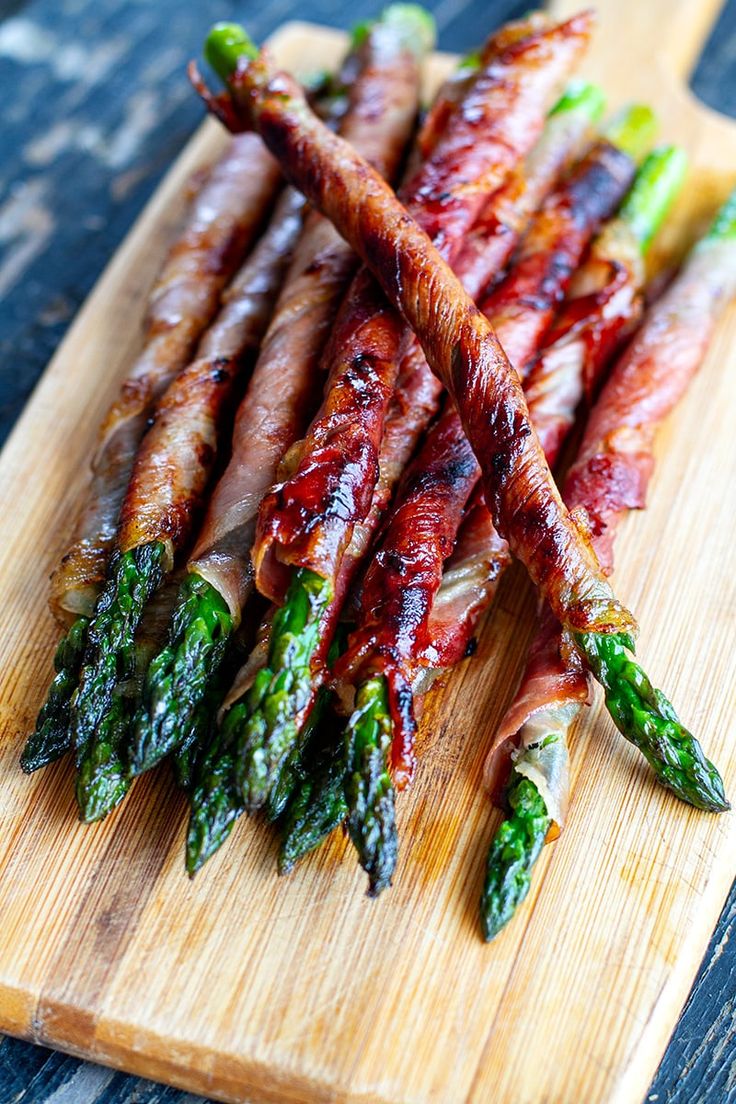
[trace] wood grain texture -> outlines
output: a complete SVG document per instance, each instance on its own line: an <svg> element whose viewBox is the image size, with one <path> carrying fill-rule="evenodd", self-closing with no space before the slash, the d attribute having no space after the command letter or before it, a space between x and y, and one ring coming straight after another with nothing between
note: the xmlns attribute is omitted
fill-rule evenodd
<svg viewBox="0 0 736 1104"><path fill-rule="evenodd" d="M2 516L14 518L2 540L2 781L0 814L6 842L0 879L4 935L0 948L0 1027L226 1099L410 1101L626 1101L641 1099L700 958L733 874L734 817L711 819L685 810L653 786L596 708L577 736L574 753L575 791L570 828L554 851L549 850L521 918L491 949L476 937L476 905L483 854L495 820L479 788L480 766L493 723L505 706L532 625L530 597L519 576L508 581L476 658L433 697L424 728L425 754L418 786L402 808L404 847L398 885L376 904L362 899L362 881L338 839L284 883L273 877L274 843L260 826L241 824L231 844L191 886L182 872L183 807L162 776L144 782L107 825L90 830L75 824L68 766L30 781L15 766L20 741L44 691L54 633L45 611L45 573L62 543L96 421L132 348L146 284L152 277L176 212L174 197L186 168L180 165L84 311L8 445L0 472ZM618 586L643 619L642 656L723 765L731 790L736 782L736 752L727 746L734 680L733 553L724 519L734 515L729 423L736 411L727 371L732 315L687 403L662 436L667 459L653 485L651 512L630 522L620 546ZM733 183L736 143L730 129L719 135L720 159L702 146L703 126L681 114L665 136L684 138L703 165L731 159L724 176L694 172L689 196L698 217ZM211 128L186 157L194 166L216 141ZM301 31L295 50L333 49L335 40L318 35L310 47ZM691 224L684 205L677 222Z"/></svg>

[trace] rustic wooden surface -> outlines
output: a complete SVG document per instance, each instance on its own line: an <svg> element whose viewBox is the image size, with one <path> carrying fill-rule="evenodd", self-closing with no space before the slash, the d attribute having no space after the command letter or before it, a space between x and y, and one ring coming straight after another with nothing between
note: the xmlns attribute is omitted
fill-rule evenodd
<svg viewBox="0 0 736 1104"><path fill-rule="evenodd" d="M12 422L39 370L110 252L196 120L198 112L185 87L174 79L183 58L195 48L208 21L215 16L243 16L260 37L292 10L290 3L249 14L248 5L202 2L194 12L182 6L104 3L95 7L79 0L62 4L32 3L0 6L0 90L4 90L0 122L9 135L0 167L0 242L5 247L0 260L2 367L0 394L5 428ZM673 1101L732 1101L736 1092L732 1057L734 956L728 942L736 911L733 900L724 913L698 982L648 1099ZM43 1101L59 1094L75 1104L187 1099L180 1094L8 1039L0 1045L0 1100ZM442 3L436 6L445 46L460 49L475 42L492 21L486 6ZM723 79L733 46L728 18L710 48L710 65L702 65L694 87L709 101L727 109L735 86ZM310 4L307 15L329 22L342 22L342 13L326 4ZM471 871L461 882L471 915L474 889ZM351 6L351 19L370 13L374 5ZM568 846L586 846L583 828ZM492 14L505 15L513 5L494 5ZM640 968L633 955L624 965L632 971ZM692 847L691 836L677 836L683 846ZM355 895L354 879L347 878L348 892ZM150 847L139 861L152 862ZM456 701L460 692L457 686L449 695ZM290 896L281 895L287 913ZM22 709L30 715L35 702ZM152 63L159 48L159 65ZM563 1095L553 1099L582 1099Z"/></svg>

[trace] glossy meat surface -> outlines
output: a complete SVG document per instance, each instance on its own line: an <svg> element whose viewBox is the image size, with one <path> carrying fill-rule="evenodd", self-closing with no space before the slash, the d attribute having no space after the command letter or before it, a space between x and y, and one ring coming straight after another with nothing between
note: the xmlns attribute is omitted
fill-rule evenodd
<svg viewBox="0 0 736 1104"><path fill-rule="evenodd" d="M297 472L265 500L260 514L255 557L258 588L277 601L283 596L289 566L301 565L333 579L355 524L368 510L378 471L378 453L386 408L395 383L399 361L408 344L407 328L386 304L371 277L361 271L338 321L332 347L331 375L326 400L310 430ZM540 31L512 44L479 73L430 157L401 192L408 209L430 233L445 258L455 259L461 251L465 234L476 221L486 202L540 133L546 109L587 38L587 20L574 27ZM410 300L421 312L430 307L436 331L443 325L442 308L437 299L432 264L419 265L408 241L417 229L397 203L346 150L310 129L310 143L298 139L288 153L312 199L339 223L341 230L380 275L389 277L388 291L395 304ZM284 125L277 145L300 126L311 127L311 120L296 105L287 126L283 96L276 104L274 94L288 78L280 75L269 85L267 63L258 126ZM390 210L392 229L384 238L379 230ZM418 332L422 328L407 312L407 319ZM329 171L324 156L329 148Z"/></svg>
<svg viewBox="0 0 736 1104"><path fill-rule="evenodd" d="M321 357L346 286L359 263L358 258L329 221L311 211L268 330L249 389L237 413L230 462L214 490L189 566L204 577L225 597L237 622L252 587L251 555L258 505L276 480L282 459L304 431L322 388ZM340 123L340 134L382 174L390 179L396 176L414 125L419 99L420 61L411 50L392 48L373 29L359 53L347 109ZM294 451L285 459L284 469L296 462Z"/></svg>

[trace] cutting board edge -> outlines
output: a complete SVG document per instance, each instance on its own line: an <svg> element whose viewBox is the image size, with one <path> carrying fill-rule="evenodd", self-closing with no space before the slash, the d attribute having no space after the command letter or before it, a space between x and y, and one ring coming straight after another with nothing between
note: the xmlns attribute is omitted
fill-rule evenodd
<svg viewBox="0 0 736 1104"><path fill-rule="evenodd" d="M200 147L204 151L205 143L201 127L195 133L172 166L164 179L155 191L103 273L79 313L64 342L52 360L40 383L39 388L53 370L56 361L78 325L81 333L84 312L89 308L91 313L97 305L93 298L103 289L102 285L107 278L113 283L116 264L122 263L121 253L131 246L131 239L144 236L146 219L150 218L152 222L154 217L153 212L163 207L165 202L163 193L170 179L173 187L173 178L182 172L181 165L189 155L199 154ZM154 1071L158 1060L129 1047L116 1047L95 1037L91 1048L79 1050L70 1045L65 1046L50 1035L46 1039L43 1029L40 1034L36 1032L32 1041L46 1043L75 1054L104 1064L164 1080L179 1087L192 1090L193 1085L191 1075L186 1067L175 1065L168 1074ZM667 1004L665 997L677 977L682 976L682 1000L677 1003L678 1015L683 1003L695 972L689 970L671 974L655 1009L647 1024L658 1039L663 1033L661 1027ZM711 902L711 892L714 902L717 896L719 911L732 877L724 872L721 878L715 877L710 880L707 900ZM313 32L329 31L336 41L342 37L342 33L330 28L323 28L316 25L297 21L284 25L277 33L277 38L287 33L302 32L304 27ZM30 1037L25 1031L17 1030L18 1024L10 1024L6 1029L3 1019L2 1004L5 996L13 991L10 986L6 986L0 980L0 1028L23 1037ZM25 418L32 415L32 405L38 392L37 388L0 458L0 474L2 474L7 449L21 429ZM226 1101L243 1099L239 1091L235 1096L226 1095L208 1083L201 1091L216 1095ZM629 1104L630 1099L622 1096L622 1086L631 1082L628 1076L621 1084L611 1099L615 1099L617 1104ZM347 1100L356 1101L366 1097L345 1096L335 1097L334 1090L330 1089L329 1101ZM274 1097L280 1103L304 1098L291 1095ZM255 1070L253 1062L248 1061L243 1063L243 1069ZM690 955L688 961L695 960L695 967L700 960L701 952L698 956ZM666 1046L666 1035L658 1053L660 1057ZM273 1075L274 1066L270 1064L267 1068L269 1076ZM707 943L710 935L703 937L703 950ZM671 1025L676 1022L677 1015L670 1017ZM725 892L720 891L721 881L725 886ZM371 1100L378 1101L379 1097L371 1096ZM392 1100L390 1104L398 1104L398 1100ZM31 1020L32 1031L36 1021ZM655 1032L657 1024L660 1024L660 1030ZM264 1102L271 1100L267 1097L263 1097ZM302 1087L305 1083L303 1079L299 1083ZM232 1063L232 1058L225 1061ZM251 1095L254 1090L248 1089ZM315 1101L321 1097L313 1097ZM261 1102L254 1100L254 1104Z"/></svg>

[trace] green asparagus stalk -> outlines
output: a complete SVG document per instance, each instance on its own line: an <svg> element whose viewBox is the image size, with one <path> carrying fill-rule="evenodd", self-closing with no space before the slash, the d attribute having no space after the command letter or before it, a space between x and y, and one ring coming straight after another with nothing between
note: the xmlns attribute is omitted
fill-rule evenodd
<svg viewBox="0 0 736 1104"><path fill-rule="evenodd" d="M126 687L135 676L136 666L135 634L145 606L162 581L166 546L160 542L151 542L114 557L88 630L88 638L77 690L71 701L71 726L78 767L77 794L82 819L89 822L103 818L122 798L131 783L124 752L125 740L130 722L124 697Z"/></svg>
<svg viewBox="0 0 736 1104"><path fill-rule="evenodd" d="M150 769L180 744L206 691L209 680L220 668L234 627L234 620L225 600L214 587L198 574L190 573L182 585L178 602L172 619L167 646L152 660L144 685L141 705L134 723L131 763L131 771L134 776Z"/></svg>
<svg viewBox="0 0 736 1104"><path fill-rule="evenodd" d="M186 863L190 875L194 875L225 841L241 813L266 806L272 791L288 784L288 778L281 779L281 772L295 770L295 759L285 765L291 753L300 743L300 734L315 698L311 661L319 643L323 614L329 606L332 591L329 583L310 571L298 570L290 586L284 604L273 617L266 666L258 671L247 694L228 711L216 738L204 759L192 792ZM274 794L271 812L280 811L283 793Z"/></svg>
<svg viewBox="0 0 736 1104"><path fill-rule="evenodd" d="M348 830L362 866L369 875L368 896L375 897L390 885L398 857L398 839L395 820L395 793L388 766L392 734L392 725L389 711L387 685L384 676L377 676L367 680L358 687L354 711L348 722L345 740L348 767L345 780L345 795L348 807Z"/></svg>
<svg viewBox="0 0 736 1104"><path fill-rule="evenodd" d="M533 866L541 852L551 821L544 801L534 783L513 769L505 797L511 814L501 824L492 842L487 861L487 872L481 900L481 921L484 938L489 942L506 925L528 893Z"/></svg>
<svg viewBox="0 0 736 1104"><path fill-rule="evenodd" d="M235 764L235 779L245 807L250 813L263 807L278 778L279 770L298 738L315 698L312 662L319 648L324 645L324 619L332 600L332 588L330 583L309 570L299 569L294 573L282 607L274 614L266 667L259 671L247 695L229 710L223 723L223 733L226 745L232 752Z"/></svg>
<svg viewBox="0 0 736 1104"><path fill-rule="evenodd" d="M310 745L313 741L317 728L321 725L330 694L323 688L318 693L316 701L292 748L288 752L279 770L278 775L268 797L265 808L266 818L273 823L282 816L298 788L304 780Z"/></svg>
<svg viewBox="0 0 736 1104"><path fill-rule="evenodd" d="M24 772L31 773L63 756L71 747L70 724L70 703L77 686L87 639L89 620L81 616L73 624L58 645L54 660L56 675L50 686L46 700L38 715L35 730L28 738L21 757L21 766Z"/></svg>
<svg viewBox="0 0 736 1104"><path fill-rule="evenodd" d="M346 759L343 739L336 740L331 736L318 748L307 747L307 764L303 769L303 775L286 811L278 862L280 875L288 874L302 857L319 846L347 816L348 808L345 793Z"/></svg>
<svg viewBox="0 0 736 1104"><path fill-rule="evenodd" d="M186 845L186 867L191 878L226 840L245 808L234 780L234 759L225 744L224 734L221 729L215 736L211 746L195 770L195 779L191 792L191 808Z"/></svg>
<svg viewBox="0 0 736 1104"><path fill-rule="evenodd" d="M682 800L704 811L722 812L730 807L725 795L723 781L716 767L706 758L698 741L681 723L673 707L661 691L654 688L642 668L627 653L633 649L633 641L626 634L605 636L595 633L578 633L574 639L594 676L604 686L606 707L621 734L642 752L662 785L670 789Z"/></svg>

